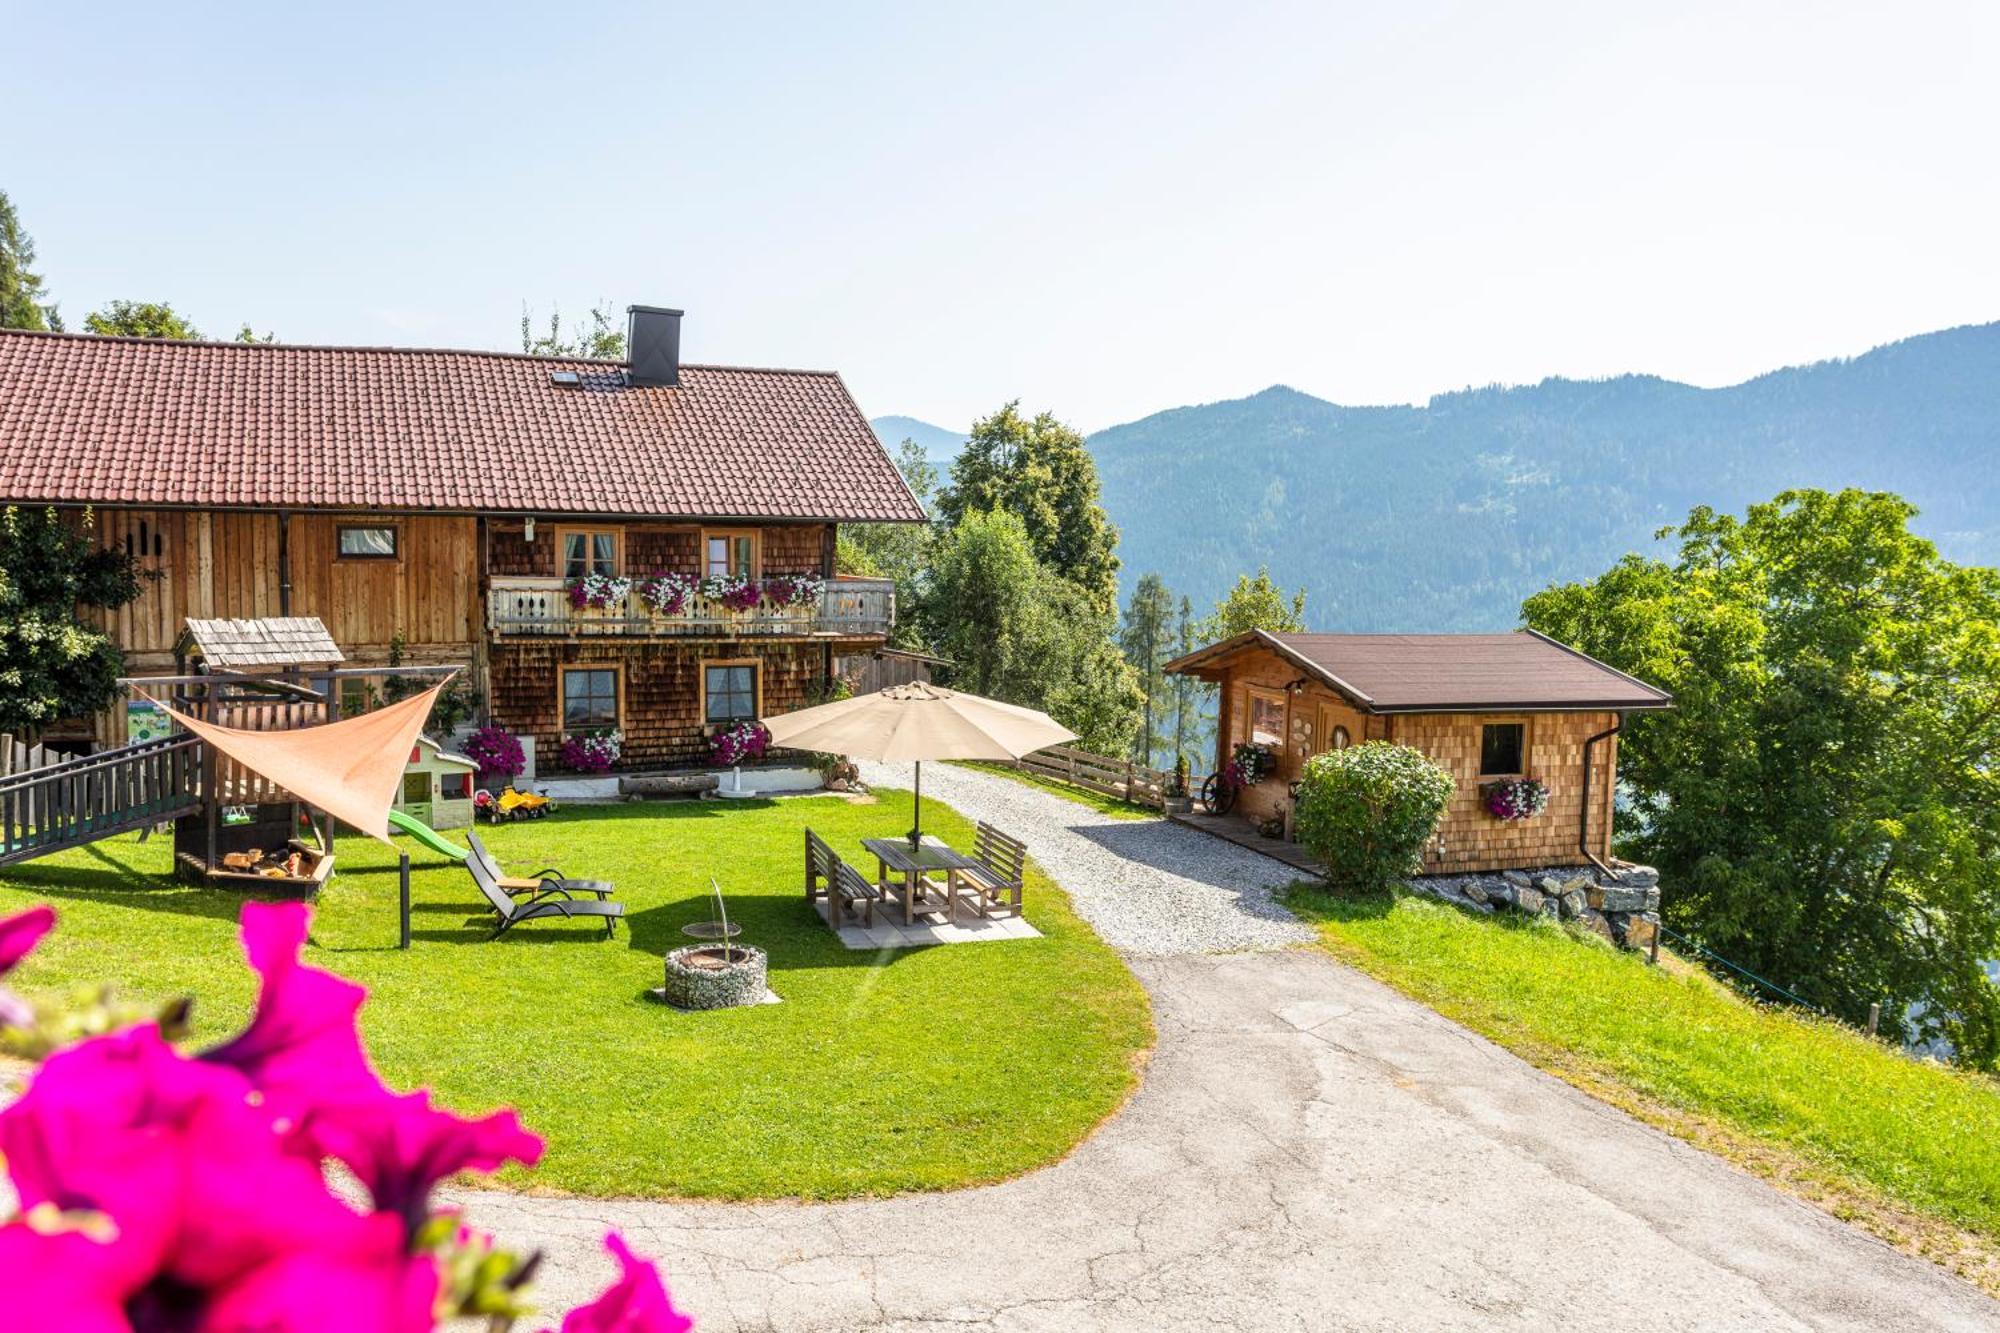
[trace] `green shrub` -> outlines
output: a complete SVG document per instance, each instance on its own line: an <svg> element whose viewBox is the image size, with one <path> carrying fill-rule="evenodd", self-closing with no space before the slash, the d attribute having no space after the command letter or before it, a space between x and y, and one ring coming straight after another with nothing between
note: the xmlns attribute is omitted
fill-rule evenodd
<svg viewBox="0 0 2000 1333"><path fill-rule="evenodd" d="M1450 775L1410 747L1377 741L1319 754L1308 762L1300 782L1295 818L1299 841L1327 866L1330 883L1355 890L1380 890L1421 868L1421 855L1456 787Z"/></svg>

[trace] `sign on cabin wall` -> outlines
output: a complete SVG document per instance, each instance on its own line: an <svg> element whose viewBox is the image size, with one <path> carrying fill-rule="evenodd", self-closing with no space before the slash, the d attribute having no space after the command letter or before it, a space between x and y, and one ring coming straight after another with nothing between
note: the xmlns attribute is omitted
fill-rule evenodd
<svg viewBox="0 0 2000 1333"><path fill-rule="evenodd" d="M128 700L126 704L126 743L137 743L163 738L171 733L171 722L167 715L157 705L145 700Z"/></svg>

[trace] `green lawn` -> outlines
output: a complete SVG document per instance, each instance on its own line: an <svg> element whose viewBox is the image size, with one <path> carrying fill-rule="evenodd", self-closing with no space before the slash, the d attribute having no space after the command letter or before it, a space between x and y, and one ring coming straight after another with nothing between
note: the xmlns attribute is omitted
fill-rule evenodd
<svg viewBox="0 0 2000 1333"><path fill-rule="evenodd" d="M2000 1274L1993 1266L2000 1227L2000 1082L1910 1058L1836 1023L1750 1003L1700 970L1667 957L1657 969L1635 955L1577 941L1559 928L1507 918L1485 918L1422 899L1353 899L1298 884L1288 898L1336 955L1547 1069L1918 1249L1952 1248L1951 1240L1913 1234L1927 1219L1970 1234L1973 1252L1952 1265L1990 1286Z"/></svg>
<svg viewBox="0 0 2000 1333"><path fill-rule="evenodd" d="M545 820L491 829L488 846L517 874L553 861L570 874L612 879L628 913L613 941L594 925L531 922L493 943L468 873L414 846L415 947L397 951L395 853L358 835L340 840L336 875L317 905L308 960L369 985L364 1028L376 1064L394 1086L430 1085L447 1104L468 1114L511 1103L549 1142L541 1168L502 1177L511 1186L605 1196L838 1197L970 1185L1019 1173L1060 1158L1128 1095L1153 1032L1144 991L1044 876L1030 872L1027 917L1047 938L876 953L846 951L802 900L802 829L809 824L865 870L858 840L911 826L909 794L887 790L876 805L831 798L573 807ZM198 1039L214 1039L242 1023L254 992L234 937L241 895L169 882L169 840L123 838L0 871L0 914L46 899L61 913L59 928L13 979L26 991L109 977L146 999L195 994ZM768 950L778 1005L696 1014L677 1013L645 998L685 923L706 917L709 875L717 875L746 940ZM964 846L971 829L954 811L927 802L925 827Z"/></svg>
<svg viewBox="0 0 2000 1333"><path fill-rule="evenodd" d="M1049 792L1116 818L1135 820L1161 818L1159 810L1100 793L1065 782L1005 764L969 760L953 762L960 766L992 774Z"/></svg>

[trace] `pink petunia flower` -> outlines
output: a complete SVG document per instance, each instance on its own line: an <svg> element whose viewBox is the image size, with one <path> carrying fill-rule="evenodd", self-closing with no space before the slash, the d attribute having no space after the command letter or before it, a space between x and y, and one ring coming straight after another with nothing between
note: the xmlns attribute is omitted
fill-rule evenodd
<svg viewBox="0 0 2000 1333"><path fill-rule="evenodd" d="M606 1235L606 1247L618 1260L622 1269L619 1279L591 1304L571 1311L562 1322L561 1333L686 1333L694 1327L693 1321L674 1308L656 1268L650 1261L639 1260L616 1232Z"/></svg>
<svg viewBox="0 0 2000 1333"><path fill-rule="evenodd" d="M298 954L306 938L309 912L303 903L246 903L241 912L241 940L250 965L263 978L251 1024L238 1036L201 1054L201 1061L238 1070L256 1088L272 1112L284 1120L297 1148L315 1159L332 1152L324 1141L327 1123L346 1117L369 1120L393 1095L369 1065L355 1019L366 989L328 972L300 964Z"/></svg>
<svg viewBox="0 0 2000 1333"><path fill-rule="evenodd" d="M318 1165L286 1150L271 1116L240 1072L181 1057L151 1025L91 1040L57 1053L41 1066L20 1099L0 1113L0 1149L24 1208L101 1217L103 1234L89 1251L73 1246L50 1257L65 1261L76 1299L121 1307L135 1330L208 1329L203 1313L230 1293L279 1262L341 1267L356 1281L383 1244L376 1233L386 1234L397 1263L375 1277L377 1285L436 1283L434 1262L407 1256L406 1231L399 1218L360 1216L328 1191ZM431 1270L411 1276L403 1270L414 1264ZM241 1327L290 1328L269 1322Z"/></svg>
<svg viewBox="0 0 2000 1333"><path fill-rule="evenodd" d="M542 1155L544 1140L524 1129L510 1108L476 1120L466 1120L431 1106L428 1092L421 1091L379 1103L369 1118L341 1117L325 1121L319 1134L327 1152L347 1165L370 1193L377 1209L400 1215L413 1230L428 1214L429 1193L439 1182L462 1170L494 1171L509 1160L532 1166Z"/></svg>
<svg viewBox="0 0 2000 1333"><path fill-rule="evenodd" d="M46 905L38 905L16 914L0 919L0 976L6 975L30 952L55 924L56 916L54 910Z"/></svg>
<svg viewBox="0 0 2000 1333"><path fill-rule="evenodd" d="M197 1327L203 1333L432 1333L441 1278L437 1263L425 1256L409 1256L404 1228L387 1214L376 1214L330 1243L293 1249L215 1293Z"/></svg>

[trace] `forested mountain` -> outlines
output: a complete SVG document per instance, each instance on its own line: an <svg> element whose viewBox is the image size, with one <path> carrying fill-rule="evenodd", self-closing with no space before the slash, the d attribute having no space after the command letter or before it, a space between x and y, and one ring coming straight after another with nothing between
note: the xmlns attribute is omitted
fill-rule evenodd
<svg viewBox="0 0 2000 1333"><path fill-rule="evenodd" d="M1170 410L1091 436L1107 509L1120 530L1127 589L1138 572L1155 570L1202 606L1220 597L1237 575L1267 564L1281 585L1307 587L1309 624L1324 630L1471 630L1513 626L1522 598L1553 580L1593 575L1699 503L1736 510L1791 486L1858 486L1899 491L1924 510L1917 527L1957 561L2000 564L2000 322L1922 335L1849 359L1777 371L1736 386L1709 391L1645 375L1445 393L1421 407L1344 407L1280 386L1243 399ZM912 432L907 418L878 423L891 443Z"/></svg>
<svg viewBox="0 0 2000 1333"><path fill-rule="evenodd" d="M882 441L894 456L898 444L905 439L914 440L924 451L929 460L941 475L948 474L951 464L967 439L967 431L947 429L909 416L892 415L872 419L871 424Z"/></svg>

